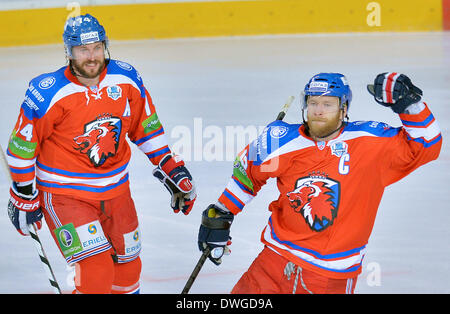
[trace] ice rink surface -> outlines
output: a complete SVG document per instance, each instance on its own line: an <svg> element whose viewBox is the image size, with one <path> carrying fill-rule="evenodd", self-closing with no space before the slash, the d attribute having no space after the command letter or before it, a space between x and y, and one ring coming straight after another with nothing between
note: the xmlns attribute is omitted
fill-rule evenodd
<svg viewBox="0 0 450 314"><path fill-rule="evenodd" d="M246 127L250 130L267 124L274 120L284 101L292 94L297 97L284 121L295 123L300 121L299 95L310 76L320 72L341 72L347 76L354 95L349 114L351 120L376 120L399 126L401 121L392 111L375 103L366 90L366 84L371 83L378 73L392 71L406 73L424 92L424 97L442 128L443 146L439 159L422 167L404 179L387 188L380 206L364 262L364 270L358 280L355 293L450 293L450 191L448 184L450 177L450 53L450 33L400 33L272 36L110 42L111 58L128 62L138 69L152 97L171 144L178 146L186 134L191 134L192 144L184 156L197 184L198 198L191 215L174 214L169 205L169 193L151 174L153 167L144 155L134 147L130 171L131 188L138 212L142 245L141 259L143 263L141 292L148 294L180 294L200 255L196 242L201 213L207 205L217 200L232 172L232 161L226 154L236 154L243 146L232 136L226 136L226 128ZM198 294L228 293L262 248L259 238L269 216L268 203L278 197L274 181L270 181L236 219L231 229L233 240L231 255L224 257L222 265L218 267L207 261L190 292ZM1 144L5 149L30 79L40 74L56 70L66 64L62 44L34 47L0 48ZM52 293L31 239L20 236L14 229L7 216L8 182L2 174L0 184L3 213L0 217L0 293ZM39 234L63 292L70 292L72 272L66 265L45 225ZM224 143L212 157L207 153L213 143Z"/></svg>

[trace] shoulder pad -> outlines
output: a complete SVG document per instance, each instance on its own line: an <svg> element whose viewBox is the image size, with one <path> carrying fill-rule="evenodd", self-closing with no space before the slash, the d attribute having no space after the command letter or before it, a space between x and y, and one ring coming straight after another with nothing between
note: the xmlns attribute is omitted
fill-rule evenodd
<svg viewBox="0 0 450 314"><path fill-rule="evenodd" d="M42 74L32 79L29 84L25 96L24 102L22 103L22 107L27 118L31 119L35 117L41 118L46 112L54 96L61 88L70 83L70 81L65 77L64 73L65 67L63 67L54 72Z"/></svg>
<svg viewBox="0 0 450 314"><path fill-rule="evenodd" d="M356 121L350 122L345 127L344 131L355 132L359 131L369 133L376 136L389 137L396 135L398 132L398 128L395 128L386 123L382 122L374 121Z"/></svg>
<svg viewBox="0 0 450 314"><path fill-rule="evenodd" d="M141 96L145 98L145 90L143 85L143 81L138 71L131 65L129 63L118 60L115 60L111 59L107 66L107 74L118 75L123 75L127 77L133 81L141 91Z"/></svg>
<svg viewBox="0 0 450 314"><path fill-rule="evenodd" d="M280 120L276 120L268 125L266 127L256 140L252 142L249 146L249 160L251 160L256 164L260 164L273 152L292 140L299 136L299 124L289 124Z"/></svg>

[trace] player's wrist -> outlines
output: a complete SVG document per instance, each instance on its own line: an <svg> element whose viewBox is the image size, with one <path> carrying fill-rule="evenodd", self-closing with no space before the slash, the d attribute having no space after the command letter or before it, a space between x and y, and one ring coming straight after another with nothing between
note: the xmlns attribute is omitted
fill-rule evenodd
<svg viewBox="0 0 450 314"><path fill-rule="evenodd" d="M418 114L422 112L425 108L426 107L424 103L421 101L410 105L405 109L403 113L408 114Z"/></svg>

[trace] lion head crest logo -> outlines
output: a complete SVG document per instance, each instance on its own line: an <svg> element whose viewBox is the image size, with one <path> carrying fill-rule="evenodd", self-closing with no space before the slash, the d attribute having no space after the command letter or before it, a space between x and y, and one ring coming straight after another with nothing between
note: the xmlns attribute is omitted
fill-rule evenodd
<svg viewBox="0 0 450 314"><path fill-rule="evenodd" d="M97 167L103 165L107 158L115 155L117 151L121 129L121 120L108 114L104 114L97 117L97 119L86 124L84 128L84 134L77 136L73 139L76 145L74 148L82 153L87 155L94 166Z"/></svg>
<svg viewBox="0 0 450 314"><path fill-rule="evenodd" d="M297 180L294 190L287 193L290 204L294 211L301 214L310 228L315 231L319 232L324 230L331 225L332 225L337 215L340 195L340 183L321 175L312 175L312 176L301 178Z"/></svg>

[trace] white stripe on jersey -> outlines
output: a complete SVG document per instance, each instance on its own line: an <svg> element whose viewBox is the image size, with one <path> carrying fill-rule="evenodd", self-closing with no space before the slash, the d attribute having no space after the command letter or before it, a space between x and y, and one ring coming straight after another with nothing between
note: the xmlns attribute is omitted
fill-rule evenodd
<svg viewBox="0 0 450 314"><path fill-rule="evenodd" d="M350 268L361 263L364 257L366 249L365 247L358 252L351 256L333 260L329 260L321 259L311 254L309 254L303 251L291 248L273 239L271 235L272 231L270 224L267 224L263 234L264 239L271 245L278 248L288 252L299 258L316 266L321 268L325 268L332 271L342 271Z"/></svg>
<svg viewBox="0 0 450 314"><path fill-rule="evenodd" d="M254 196L247 193L240 188L236 182L232 179L231 181L230 179L226 187L226 189L227 189L237 197L242 203L247 204L254 198Z"/></svg>
<svg viewBox="0 0 450 314"><path fill-rule="evenodd" d="M101 178L82 178L78 177L64 176L52 173L49 172L41 168L36 164L36 175L38 179L44 181L52 183L65 184L82 184L103 187L109 185L114 184L120 181L128 172L128 166L122 171L115 175L107 177Z"/></svg>
<svg viewBox="0 0 450 314"><path fill-rule="evenodd" d="M145 142L139 145L139 149L145 153L149 153L159 149L167 145L168 142L165 133L161 133L161 134L151 138Z"/></svg>
<svg viewBox="0 0 450 314"><path fill-rule="evenodd" d="M303 149L308 147L312 147L315 146L315 142L306 138L299 134L299 136L293 139L268 155L263 161L263 163L265 163L270 160L274 158L294 151Z"/></svg>

